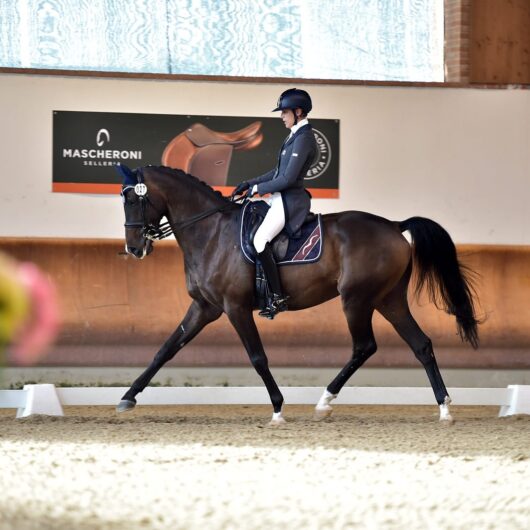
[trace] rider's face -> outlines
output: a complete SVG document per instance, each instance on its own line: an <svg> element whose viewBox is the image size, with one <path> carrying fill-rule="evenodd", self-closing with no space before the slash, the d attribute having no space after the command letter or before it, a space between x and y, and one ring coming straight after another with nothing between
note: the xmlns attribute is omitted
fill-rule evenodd
<svg viewBox="0 0 530 530"><path fill-rule="evenodd" d="M294 111L290 109L286 109L281 111L281 118L286 128L290 129L294 126L295 122L295 117L294 112L296 112L301 113L300 109L296 109L296 111Z"/></svg>

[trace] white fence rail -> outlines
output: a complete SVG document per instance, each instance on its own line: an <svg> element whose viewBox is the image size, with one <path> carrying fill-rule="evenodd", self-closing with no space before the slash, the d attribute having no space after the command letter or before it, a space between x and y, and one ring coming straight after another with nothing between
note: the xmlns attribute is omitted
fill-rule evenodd
<svg viewBox="0 0 530 530"><path fill-rule="evenodd" d="M0 390L0 408L17 408L17 417L24 417L33 414L63 415L62 406L116 405L128 388L124 387L83 387L57 388L51 384L25 385L24 390ZM265 387L149 387L137 396L138 405L216 405L247 404L252 405L271 404ZM500 406L499 417L515 414L530 414L530 386L518 385L511 385L506 388L448 388L453 405ZM404 387L344 387L333 404L342 405L435 405L432 388ZM306 404L315 405L322 394L323 389L319 387L281 387L286 404Z"/></svg>

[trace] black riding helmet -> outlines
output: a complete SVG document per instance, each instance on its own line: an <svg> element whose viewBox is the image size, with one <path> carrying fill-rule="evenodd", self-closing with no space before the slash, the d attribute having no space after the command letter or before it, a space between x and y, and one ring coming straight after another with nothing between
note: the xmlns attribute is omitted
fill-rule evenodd
<svg viewBox="0 0 530 530"><path fill-rule="evenodd" d="M272 112L284 110L293 110L297 108L301 108L304 114L308 114L312 108L312 103L311 98L307 92L300 89L293 88L285 91L279 97L276 108Z"/></svg>

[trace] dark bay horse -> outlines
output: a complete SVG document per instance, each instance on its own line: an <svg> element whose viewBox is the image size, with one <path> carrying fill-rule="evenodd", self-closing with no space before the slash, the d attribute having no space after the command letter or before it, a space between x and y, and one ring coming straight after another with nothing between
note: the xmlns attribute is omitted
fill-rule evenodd
<svg viewBox="0 0 530 530"><path fill-rule="evenodd" d="M418 216L396 223L365 212L348 211L323 215L324 248L321 259L315 263L280 268L281 279L289 299L289 311L301 310L340 296L353 342L353 355L324 392L316 407L317 417L331 414L330 403L353 374L377 349L372 327L373 312L378 311L387 319L410 347L425 369L440 410L440 420L452 421L448 407L450 400L435 358L431 341L420 328L410 313L407 298L407 289L414 264L417 274L417 289L427 288L431 300L448 313L454 315L460 337L476 348L478 344L477 321L468 271L458 262L455 247L448 233L434 221ZM225 313L237 332L254 367L267 388L274 410L271 424L281 424L283 397L268 367L268 361L254 319L254 267L244 261L239 248L239 216L241 207L196 178L181 171L163 167L146 166L132 171L122 165L120 171L124 177L122 192L126 223L126 251L137 258L143 258L153 250L153 241L173 233L183 251L187 289L193 300L183 320L157 353L149 366L134 382L117 407L118 412L130 409L136 405L135 396L144 390L158 370L207 325ZM401 233L408 230L412 237L412 247ZM163 216L169 223L160 225Z"/></svg>

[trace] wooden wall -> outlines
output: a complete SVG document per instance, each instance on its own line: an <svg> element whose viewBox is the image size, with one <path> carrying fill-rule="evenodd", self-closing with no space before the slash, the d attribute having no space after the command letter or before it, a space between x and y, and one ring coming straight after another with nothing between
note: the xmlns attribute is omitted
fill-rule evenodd
<svg viewBox="0 0 530 530"><path fill-rule="evenodd" d="M0 238L0 249L21 260L31 260L43 268L56 283L61 303L63 324L58 343L40 363L46 365L142 365L149 361L156 349L179 323L190 301L185 289L182 254L174 242L157 243L154 251L146 260L139 261L124 255L122 240L99 240ZM481 347L477 352L459 342L454 320L423 299L412 303L412 311L425 332L433 339L442 366L507 367L530 367L530 247L466 245L458 247L461 259L480 274L477 285L480 301L479 312L485 323L480 326ZM272 322L256 317L271 363L277 365L336 366L344 364L351 353L351 343L339 300L335 299L318 307L299 312L282 314ZM176 363L188 365L248 365L247 357L234 331L224 316L204 330L177 358ZM373 366L416 366L417 362L388 323L377 314L373 325L380 350L369 363Z"/></svg>
<svg viewBox="0 0 530 530"><path fill-rule="evenodd" d="M444 47L445 77L446 82L486 84L506 84L511 85L530 84L530 2L526 0L444 0L444 31L445 43Z"/></svg>
<svg viewBox="0 0 530 530"><path fill-rule="evenodd" d="M530 2L526 0L472 0L471 5L471 27L470 60L471 65L470 82L477 83L530 84Z"/></svg>

